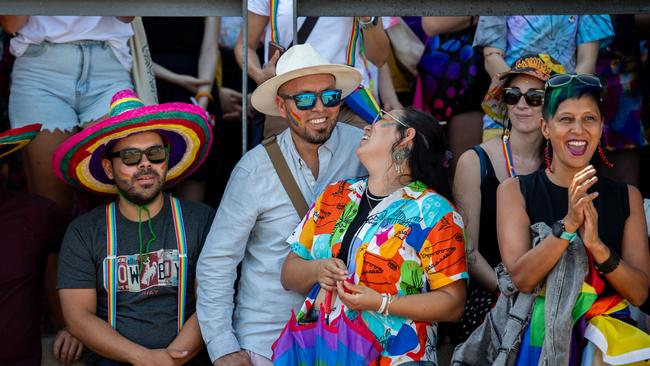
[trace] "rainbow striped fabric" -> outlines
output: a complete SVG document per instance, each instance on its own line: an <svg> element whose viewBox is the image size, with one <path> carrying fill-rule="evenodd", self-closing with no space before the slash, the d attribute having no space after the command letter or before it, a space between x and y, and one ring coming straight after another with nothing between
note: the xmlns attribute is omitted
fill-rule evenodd
<svg viewBox="0 0 650 366"><path fill-rule="evenodd" d="M591 365L597 348L599 349L605 362L614 365L650 365L650 336L632 325L628 303L619 295L599 297L605 286L603 279L598 274L591 264L588 272L572 311L573 326L569 354L569 366ZM534 305L530 321L525 331L515 366L538 366L545 337L545 286L538 296Z"/></svg>

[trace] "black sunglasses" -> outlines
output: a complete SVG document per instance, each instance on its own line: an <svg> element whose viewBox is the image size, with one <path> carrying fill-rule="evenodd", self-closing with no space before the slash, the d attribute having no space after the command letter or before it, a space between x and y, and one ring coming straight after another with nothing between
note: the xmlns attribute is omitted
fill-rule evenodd
<svg viewBox="0 0 650 366"><path fill-rule="evenodd" d="M303 92L292 95L277 94L284 99L293 99L296 105L299 110L310 110L314 108L318 97L320 97L321 101L325 107L333 107L337 106L341 103L342 89L330 89L319 92Z"/></svg>
<svg viewBox="0 0 650 366"><path fill-rule="evenodd" d="M148 160L153 164L160 164L166 161L167 157L167 148L158 144L157 146L152 146L144 150L142 150L135 148L126 148L119 151L108 154L109 159L110 158L120 157L122 163L128 166L131 166L139 164L142 158L143 154L146 155Z"/></svg>
<svg viewBox="0 0 650 366"><path fill-rule="evenodd" d="M544 90L540 89L530 89L523 94L519 88L505 88L503 91L503 100L509 105L517 105L522 96L528 105L532 107L538 107L544 103Z"/></svg>

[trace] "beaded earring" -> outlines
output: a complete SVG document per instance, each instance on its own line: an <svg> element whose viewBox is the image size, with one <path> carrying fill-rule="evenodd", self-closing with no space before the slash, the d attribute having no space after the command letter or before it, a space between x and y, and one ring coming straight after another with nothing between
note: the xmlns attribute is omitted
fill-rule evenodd
<svg viewBox="0 0 650 366"><path fill-rule="evenodd" d="M598 153L603 163L609 168L613 168L614 166L614 164L609 161L606 156L600 144L599 144L597 149L598 151Z"/></svg>
<svg viewBox="0 0 650 366"><path fill-rule="evenodd" d="M551 172L552 172L551 164L552 160L551 153L551 149L550 144L548 138L546 141L546 146L544 150L544 156L546 168Z"/></svg>

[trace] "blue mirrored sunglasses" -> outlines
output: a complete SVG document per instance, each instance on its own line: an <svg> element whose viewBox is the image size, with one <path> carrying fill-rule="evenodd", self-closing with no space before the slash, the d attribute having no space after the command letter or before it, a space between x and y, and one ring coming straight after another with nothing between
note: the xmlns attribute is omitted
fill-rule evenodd
<svg viewBox="0 0 650 366"><path fill-rule="evenodd" d="M329 89L318 92L303 92L292 95L287 95L279 94L280 97L284 99L293 99L296 105L299 110L312 110L314 107L319 96L324 106L329 108L337 106L341 103L342 91L341 89Z"/></svg>

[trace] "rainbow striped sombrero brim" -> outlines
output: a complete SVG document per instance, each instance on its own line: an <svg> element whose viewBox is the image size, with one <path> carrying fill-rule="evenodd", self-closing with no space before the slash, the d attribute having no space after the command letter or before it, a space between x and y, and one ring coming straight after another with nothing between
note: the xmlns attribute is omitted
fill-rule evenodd
<svg viewBox="0 0 650 366"><path fill-rule="evenodd" d="M21 127L8 130L4 132L0 133L0 158L12 153L22 148L28 144L34 139L41 129L41 124L32 124Z"/></svg>
<svg viewBox="0 0 650 366"><path fill-rule="evenodd" d="M165 188L171 187L181 181L199 167L208 154L213 137L206 113L201 107L184 103L169 103L145 107L132 91L122 91L114 95L109 118L87 128L68 139L56 150L52 163L53 172L63 181L91 192L103 194L114 194L118 192L113 181L106 176L101 164L107 148L112 145L111 142L140 132L156 132L161 134L171 146Z"/></svg>

